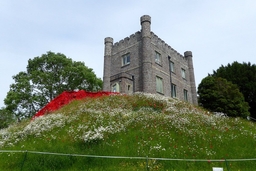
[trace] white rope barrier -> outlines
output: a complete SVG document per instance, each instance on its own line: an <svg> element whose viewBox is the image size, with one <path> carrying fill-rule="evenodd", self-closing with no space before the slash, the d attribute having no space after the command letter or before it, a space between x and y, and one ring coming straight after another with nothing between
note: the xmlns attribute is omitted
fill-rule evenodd
<svg viewBox="0 0 256 171"><path fill-rule="evenodd" d="M246 159L179 159L165 158L161 158L143 157L135 157L117 156L105 156L91 155L73 154L61 153L45 152L21 150L0 150L0 153L23 153L40 154L49 155L66 156L83 157L100 158L119 159L128 159L147 160L153 160L172 161L181 161L200 162L224 162L229 161L227 162L244 161L256 161L256 158Z"/></svg>

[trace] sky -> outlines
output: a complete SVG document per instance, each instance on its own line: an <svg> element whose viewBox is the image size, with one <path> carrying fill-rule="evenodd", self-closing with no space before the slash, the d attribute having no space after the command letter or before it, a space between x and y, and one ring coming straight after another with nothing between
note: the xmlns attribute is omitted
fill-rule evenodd
<svg viewBox="0 0 256 171"><path fill-rule="evenodd" d="M235 61L256 64L256 55L255 51L256 45L256 0L250 0L149 0L54 0L0 0L0 107L4 107L4 101L10 86L14 81L11 77L22 71L26 71L28 60L46 53L49 51L63 53L74 61L83 61L87 67L92 68L98 78L103 78L104 37L112 37L116 43L141 29L140 21L140 17L144 15L151 15L151 31L173 48L182 54L186 51L192 51L196 85L200 84L201 80L218 68L222 65L224 66Z"/></svg>

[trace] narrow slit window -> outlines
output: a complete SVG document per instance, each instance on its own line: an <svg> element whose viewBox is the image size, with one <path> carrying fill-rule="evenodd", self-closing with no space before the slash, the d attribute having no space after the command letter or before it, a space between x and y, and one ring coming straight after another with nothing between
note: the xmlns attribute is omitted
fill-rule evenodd
<svg viewBox="0 0 256 171"><path fill-rule="evenodd" d="M174 73L174 62L170 61L170 71Z"/></svg>
<svg viewBox="0 0 256 171"><path fill-rule="evenodd" d="M184 89L184 101L188 101L188 91Z"/></svg>
<svg viewBox="0 0 256 171"><path fill-rule="evenodd" d="M171 97L175 98L176 96L176 85L175 84L171 84Z"/></svg>

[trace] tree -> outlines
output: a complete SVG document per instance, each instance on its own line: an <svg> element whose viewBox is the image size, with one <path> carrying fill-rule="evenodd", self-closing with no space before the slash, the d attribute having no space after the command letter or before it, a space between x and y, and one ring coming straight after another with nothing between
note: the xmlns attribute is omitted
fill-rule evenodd
<svg viewBox="0 0 256 171"><path fill-rule="evenodd" d="M249 104L250 108L249 110L251 117L256 118L256 65L251 65L251 63L242 63L234 62L231 64L226 65L228 66L221 66L220 68L213 72L212 76L217 77L221 77L237 85L240 91L244 96L245 100Z"/></svg>
<svg viewBox="0 0 256 171"><path fill-rule="evenodd" d="M245 102L243 95L239 90L237 86L220 77L218 77L206 76L201 82L198 87L199 101L199 105L200 105L209 110L215 112L222 112L228 115L229 116L235 117L239 116L244 117L249 116L249 106L247 102Z"/></svg>
<svg viewBox="0 0 256 171"><path fill-rule="evenodd" d="M59 53L47 52L47 54L44 54L40 57L36 57L33 59L29 59L26 72L21 72L14 76L13 77L15 83L10 86L10 90L7 94L7 96L4 101L6 106L6 109L12 112L20 119L33 116L38 110L44 106L54 98L58 95L64 91L82 90L81 89L88 91L97 91L102 89L102 80L96 77L96 76L92 69L84 65L84 63L72 61L72 59L68 58L63 54Z"/></svg>
<svg viewBox="0 0 256 171"><path fill-rule="evenodd" d="M8 125L12 122L14 118L13 118L11 113L9 113L11 112L5 109L6 108L1 108L0 111L0 129L8 127Z"/></svg>

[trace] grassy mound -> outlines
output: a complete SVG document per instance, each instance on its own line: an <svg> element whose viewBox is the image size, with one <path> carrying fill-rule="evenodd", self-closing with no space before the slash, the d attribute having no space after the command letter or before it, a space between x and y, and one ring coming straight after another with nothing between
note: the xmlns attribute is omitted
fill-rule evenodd
<svg viewBox="0 0 256 171"><path fill-rule="evenodd" d="M254 123L238 118L231 118L214 115L205 110L187 103L174 99L156 95L138 93L134 95L119 95L105 96L97 98L87 98L83 100L73 102L54 113L43 116L38 118L33 121L28 120L1 130L0 131L0 161L0 170L34 170L65 170L69 171L88 170L203 170L210 170L216 166L229 170L256 170L256 160L237 161L232 159L248 159L255 158L256 150L256 131ZM7 152L7 150L15 150L16 152ZM125 158L117 158L113 156L120 156Z"/></svg>

